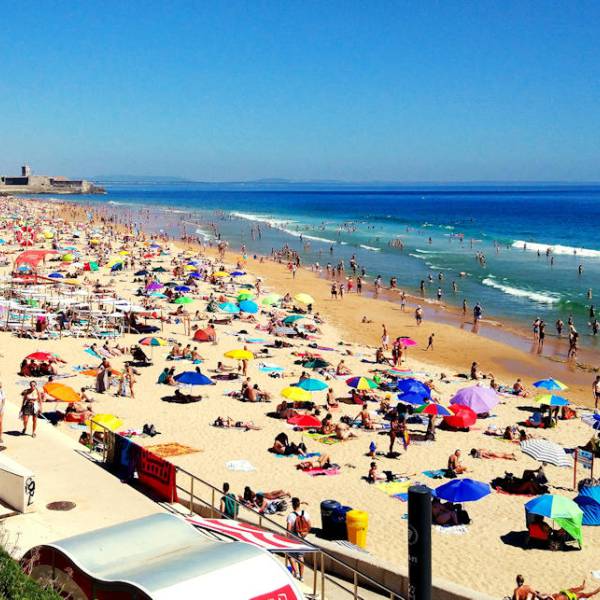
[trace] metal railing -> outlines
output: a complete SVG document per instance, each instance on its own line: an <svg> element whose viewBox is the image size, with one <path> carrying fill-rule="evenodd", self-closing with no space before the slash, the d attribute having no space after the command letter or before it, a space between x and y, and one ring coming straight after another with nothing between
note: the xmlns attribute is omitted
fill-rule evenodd
<svg viewBox="0 0 600 600"><path fill-rule="evenodd" d="M304 544L316 548L312 554L312 566L305 563L305 568L312 571L312 595L317 599L319 592L321 600L326 599L326 583L333 585L335 589L345 594L354 600L364 600L360 594L361 590L368 590L391 600L405 600L401 595L331 554L326 550L311 543L289 531L276 521L235 499L237 519L264 529L268 529L287 537L291 537ZM189 515L200 514L195 511L196 505L200 504L210 510L210 517L228 517L219 509L220 501L223 491L215 486L181 467L175 466L176 473L184 475L189 482L189 488L182 485L177 477L176 482L177 491L186 494L187 498L179 498L178 502L189 510ZM90 453L95 452L93 441L93 425L101 428L103 433L108 431L116 436L120 435L113 432L101 423L97 423L92 419L90 423ZM104 443L101 451L102 462L106 462L107 452L106 444ZM296 559L283 552L283 558L287 564ZM329 561L328 569L337 571L336 577L326 571L326 560ZM339 579L352 584L351 589L342 584Z"/></svg>

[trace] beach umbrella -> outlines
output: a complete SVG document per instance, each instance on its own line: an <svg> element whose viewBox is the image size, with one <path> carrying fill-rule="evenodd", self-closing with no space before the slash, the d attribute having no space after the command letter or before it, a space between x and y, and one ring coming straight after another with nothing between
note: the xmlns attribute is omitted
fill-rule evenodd
<svg viewBox="0 0 600 600"><path fill-rule="evenodd" d="M240 301L248 300L252 299L254 295L251 291L245 290L246 291L241 291L237 296L237 300Z"/></svg>
<svg viewBox="0 0 600 600"><path fill-rule="evenodd" d="M323 381L315 378L308 378L304 379L297 384L297 387L301 388L304 390L311 392L324 390L328 388L328 384Z"/></svg>
<svg viewBox="0 0 600 600"><path fill-rule="evenodd" d="M294 299L302 304L314 304L314 298L310 295L306 293L299 293L294 296Z"/></svg>
<svg viewBox="0 0 600 600"><path fill-rule="evenodd" d="M51 397L58 401L71 403L81 401L81 396L72 387L58 382L50 382L43 385L43 390Z"/></svg>
<svg viewBox="0 0 600 600"><path fill-rule="evenodd" d="M572 500L563 496L552 494L545 494L528 501L525 505L525 509L526 513L538 515L551 519L581 544L582 544L582 530L583 512L579 506Z"/></svg>
<svg viewBox="0 0 600 600"><path fill-rule="evenodd" d="M48 275L49 278L57 279L61 279L64 278L64 275L60 273L56 272L54 272Z"/></svg>
<svg viewBox="0 0 600 600"><path fill-rule="evenodd" d="M174 377L174 378L178 383L188 385L210 385L214 382L203 374L195 371L186 371L179 374Z"/></svg>
<svg viewBox="0 0 600 600"><path fill-rule="evenodd" d="M541 463L550 464L561 467L573 467L573 462L572 457L566 453L563 447L551 441L543 439L533 439L523 441L520 445L522 452L530 456Z"/></svg>
<svg viewBox="0 0 600 600"><path fill-rule="evenodd" d="M131 252L124 250L122 250L118 252L119 255L124 256L128 256L130 253Z"/></svg>
<svg viewBox="0 0 600 600"><path fill-rule="evenodd" d="M111 272L119 271L123 269L123 263L121 262L120 262L113 264L110 268Z"/></svg>
<svg viewBox="0 0 600 600"><path fill-rule="evenodd" d="M95 377L98 375L98 369L85 369L87 370L80 371L79 374L82 375L88 376ZM115 369L111 369L111 374L118 377L122 375L122 372L119 371Z"/></svg>
<svg viewBox="0 0 600 600"><path fill-rule="evenodd" d="M558 380L553 378L547 378L549 379L544 379L534 382L533 386L537 388L542 388L548 390L556 390L563 391L569 389L565 384Z"/></svg>
<svg viewBox="0 0 600 600"><path fill-rule="evenodd" d="M147 290L145 291L155 291L163 288L165 286L161 283L156 281L153 281L147 285L145 289Z"/></svg>
<svg viewBox="0 0 600 600"><path fill-rule="evenodd" d="M451 404L457 404L470 407L476 414L482 414L489 413L499 402L500 398L492 388L485 388L476 385L460 389L450 401Z"/></svg>
<svg viewBox="0 0 600 600"><path fill-rule="evenodd" d="M186 264L194 266L196 266L200 263L196 260L189 260Z"/></svg>
<svg viewBox="0 0 600 600"><path fill-rule="evenodd" d="M281 391L281 396L292 401L310 401L312 398L312 394L308 391L296 386L288 386Z"/></svg>
<svg viewBox="0 0 600 600"><path fill-rule="evenodd" d="M321 358L314 358L316 359L311 359L301 364L303 367L311 369L317 369L329 367L330 363Z"/></svg>
<svg viewBox="0 0 600 600"><path fill-rule="evenodd" d="M299 428L320 428L321 424L320 420L316 417L312 415L297 415L287 420L287 423L291 424Z"/></svg>
<svg viewBox="0 0 600 600"><path fill-rule="evenodd" d="M186 293L191 291L191 289L189 286L183 285L176 285L174 288L175 291L182 292Z"/></svg>
<svg viewBox="0 0 600 600"><path fill-rule="evenodd" d="M138 341L140 345L149 346L167 346L167 341L162 338L156 337L145 337Z"/></svg>
<svg viewBox="0 0 600 600"><path fill-rule="evenodd" d="M74 259L74 255L71 253L67 253L62 256L61 257L61 261L66 262L73 262Z"/></svg>
<svg viewBox="0 0 600 600"><path fill-rule="evenodd" d="M104 428L99 425L101 425L110 430L114 431L123 425L123 421L114 415L110 414L97 414L92 417L93 422L92 427L93 431L103 431ZM90 420L88 420L84 423L89 426L90 424Z"/></svg>
<svg viewBox="0 0 600 600"><path fill-rule="evenodd" d="M164 293L158 292L152 292L148 295L151 297L162 299L167 298L167 297Z"/></svg>
<svg viewBox="0 0 600 600"><path fill-rule="evenodd" d="M412 378L417 374L410 369L399 369L394 367L387 370L386 373L390 376L398 378Z"/></svg>
<svg viewBox="0 0 600 600"><path fill-rule="evenodd" d="M252 314L254 314L258 312L258 306L255 302L248 300L244 300L239 303L239 307L240 311Z"/></svg>
<svg viewBox="0 0 600 600"><path fill-rule="evenodd" d="M421 406L426 404L426 399L421 394L413 393L406 393L404 394L399 394L397 397L398 401L403 403L417 406Z"/></svg>
<svg viewBox="0 0 600 600"><path fill-rule="evenodd" d="M468 429L477 421L477 415L470 407L455 404L450 406L449 409L454 414L444 417L444 421L448 426L459 429Z"/></svg>
<svg viewBox="0 0 600 600"><path fill-rule="evenodd" d="M378 388L378 384L371 379L364 377L353 377L346 380L346 384L350 387L359 390L365 390L374 389Z"/></svg>
<svg viewBox="0 0 600 600"><path fill-rule="evenodd" d="M261 304L268 305L274 305L278 303L281 299L280 295L275 293L271 293L267 295L261 300Z"/></svg>
<svg viewBox="0 0 600 600"><path fill-rule="evenodd" d="M240 271L233 271L231 274L231 276L236 277L240 277L246 275L246 272Z"/></svg>
<svg viewBox="0 0 600 600"><path fill-rule="evenodd" d="M90 244L94 245L98 245L100 244L100 240L96 239L91 239L90 242Z"/></svg>
<svg viewBox="0 0 600 600"><path fill-rule="evenodd" d="M180 296L182 297L177 298L172 302L175 304L181 305L193 303L193 299L189 297L184 296Z"/></svg>
<svg viewBox="0 0 600 600"><path fill-rule="evenodd" d="M217 278L221 278L228 277L231 275L228 272L224 271L218 271L212 274Z"/></svg>
<svg viewBox="0 0 600 600"><path fill-rule="evenodd" d="M254 358L254 354L248 350L242 349L236 349L224 353L225 357L237 360L251 360Z"/></svg>
<svg viewBox="0 0 600 600"><path fill-rule="evenodd" d="M283 323L286 324L292 324L301 319L306 318L302 315L293 314L288 316L283 319Z"/></svg>
<svg viewBox="0 0 600 600"><path fill-rule="evenodd" d="M145 269L143 269L134 273L134 276L145 276L149 274L149 271Z"/></svg>
<svg viewBox="0 0 600 600"><path fill-rule="evenodd" d="M47 361L51 362L53 361L60 360L56 354L47 352L37 351L30 354L25 357L27 359L41 361Z"/></svg>
<svg viewBox="0 0 600 600"><path fill-rule="evenodd" d="M233 303L229 302L225 302L218 305L219 309L223 312L230 314L236 314L240 312L240 308L236 305Z"/></svg>
<svg viewBox="0 0 600 600"><path fill-rule="evenodd" d="M190 277L196 279L200 279L201 277L200 273L196 272L192 272L187 275Z"/></svg>
<svg viewBox="0 0 600 600"><path fill-rule="evenodd" d="M408 393L417 394L425 398L429 398L431 395L430 389L427 385L420 381L412 378L409 378L398 381L397 388L400 393Z"/></svg>
<svg viewBox="0 0 600 600"><path fill-rule="evenodd" d="M97 263L98 262L90 261L84 264L84 270L87 271L98 271L99 267Z"/></svg>
<svg viewBox="0 0 600 600"><path fill-rule="evenodd" d="M438 416L448 417L453 414L445 407L439 404L431 402L424 405L415 409L416 414L417 413Z"/></svg>
<svg viewBox="0 0 600 600"><path fill-rule="evenodd" d="M416 346L417 344L417 342L411 338L406 337L402 337L401 339L401 343L405 346L407 347L412 346Z"/></svg>
<svg viewBox="0 0 600 600"><path fill-rule="evenodd" d="M548 406L566 406L570 404L569 400L563 397L552 394L543 394L536 397L535 401Z"/></svg>
<svg viewBox="0 0 600 600"><path fill-rule="evenodd" d="M152 268L152 272L162 273L167 272L165 268L161 266L156 267Z"/></svg>
<svg viewBox="0 0 600 600"><path fill-rule="evenodd" d="M489 484L466 478L457 478L441 485L434 490L435 496L441 499L454 503L459 503L476 501L490 494L491 490Z"/></svg>

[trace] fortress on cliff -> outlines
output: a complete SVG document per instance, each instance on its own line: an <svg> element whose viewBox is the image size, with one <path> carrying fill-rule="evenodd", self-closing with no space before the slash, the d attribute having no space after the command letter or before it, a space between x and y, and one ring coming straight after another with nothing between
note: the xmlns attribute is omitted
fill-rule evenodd
<svg viewBox="0 0 600 600"><path fill-rule="evenodd" d="M69 179L61 176L52 176L32 175L30 167L26 165L21 167L21 174L17 176L0 176L0 194L100 194L105 193L104 188L97 186L90 181Z"/></svg>

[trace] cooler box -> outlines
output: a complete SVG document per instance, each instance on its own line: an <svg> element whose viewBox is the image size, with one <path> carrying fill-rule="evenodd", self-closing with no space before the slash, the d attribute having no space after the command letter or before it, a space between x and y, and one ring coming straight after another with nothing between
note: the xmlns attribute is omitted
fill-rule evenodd
<svg viewBox="0 0 600 600"><path fill-rule="evenodd" d="M22 513L32 511L35 493L35 477L33 472L21 465L4 454L0 454L0 500L15 510Z"/></svg>
<svg viewBox="0 0 600 600"><path fill-rule="evenodd" d="M333 535L331 539L343 540L347 540L347 513L353 510L351 506L341 506L341 505L334 510L332 515Z"/></svg>
<svg viewBox="0 0 600 600"><path fill-rule="evenodd" d="M348 537L348 541L362 548L366 548L366 542L368 527L368 514L366 511L356 510L351 510L346 515L346 521Z"/></svg>
<svg viewBox="0 0 600 600"><path fill-rule="evenodd" d="M334 500L323 500L320 505L321 514L322 532L323 537L327 539L334 539L333 537L335 533L335 525L333 519L334 512L341 507L340 503Z"/></svg>

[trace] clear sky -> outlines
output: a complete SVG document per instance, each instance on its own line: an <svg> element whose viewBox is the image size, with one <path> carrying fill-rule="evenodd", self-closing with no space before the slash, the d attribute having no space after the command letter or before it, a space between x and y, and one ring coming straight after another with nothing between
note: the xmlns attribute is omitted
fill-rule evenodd
<svg viewBox="0 0 600 600"><path fill-rule="evenodd" d="M0 39L0 172L15 172L20 164L28 161L38 173L90 176L100 174L171 175L207 180L266 178L422 181L491 180L600 180L600 2L570 1L356 1L178 1L90 0L2 1L4 32Z"/></svg>

